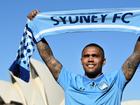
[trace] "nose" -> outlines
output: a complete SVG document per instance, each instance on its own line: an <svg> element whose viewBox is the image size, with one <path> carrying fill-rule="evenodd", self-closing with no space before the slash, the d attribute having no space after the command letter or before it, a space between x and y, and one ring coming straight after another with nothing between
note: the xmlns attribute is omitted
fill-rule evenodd
<svg viewBox="0 0 140 105"><path fill-rule="evenodd" d="M90 55L88 61L93 61L94 59L93 60L94 57Z"/></svg>

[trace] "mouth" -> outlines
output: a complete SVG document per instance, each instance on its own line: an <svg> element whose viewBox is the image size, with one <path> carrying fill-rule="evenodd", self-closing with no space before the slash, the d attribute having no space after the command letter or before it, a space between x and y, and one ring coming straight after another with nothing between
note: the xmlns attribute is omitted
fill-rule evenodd
<svg viewBox="0 0 140 105"><path fill-rule="evenodd" d="M89 68L91 68L95 67L95 64L87 64L88 69Z"/></svg>

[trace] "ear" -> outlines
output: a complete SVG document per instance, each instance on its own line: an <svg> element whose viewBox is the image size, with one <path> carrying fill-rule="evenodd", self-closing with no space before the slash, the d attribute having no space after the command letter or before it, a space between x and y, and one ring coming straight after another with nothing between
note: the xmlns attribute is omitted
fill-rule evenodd
<svg viewBox="0 0 140 105"><path fill-rule="evenodd" d="M104 58L103 65L107 64L106 63L106 58Z"/></svg>

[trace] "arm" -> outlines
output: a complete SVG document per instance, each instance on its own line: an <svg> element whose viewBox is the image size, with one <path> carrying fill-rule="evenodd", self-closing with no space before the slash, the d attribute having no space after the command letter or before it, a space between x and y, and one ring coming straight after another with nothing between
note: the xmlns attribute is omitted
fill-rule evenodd
<svg viewBox="0 0 140 105"><path fill-rule="evenodd" d="M56 59L55 58L53 55L52 51L49 45L45 39L43 39L37 43L37 48L42 59L45 63L49 69L55 79L57 80L62 67L62 64ZM27 17L28 19L33 20L34 18L39 12L38 10L34 10L30 12Z"/></svg>
<svg viewBox="0 0 140 105"><path fill-rule="evenodd" d="M129 82L131 80L136 70L140 63L140 35L137 41L133 52L131 56L129 57L128 58L124 63L122 69L123 67L124 75L125 73L125 77Z"/></svg>
<svg viewBox="0 0 140 105"><path fill-rule="evenodd" d="M53 55L52 51L50 47L45 39L43 39L37 43L37 48L41 57L45 63L48 67L50 71L56 80L57 80L62 67L62 64L56 59L55 58Z"/></svg>

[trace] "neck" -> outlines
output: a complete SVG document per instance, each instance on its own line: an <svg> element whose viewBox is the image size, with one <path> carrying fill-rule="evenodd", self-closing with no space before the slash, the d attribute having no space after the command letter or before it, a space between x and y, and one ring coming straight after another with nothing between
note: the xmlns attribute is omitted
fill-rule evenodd
<svg viewBox="0 0 140 105"><path fill-rule="evenodd" d="M93 79L98 77L99 76L103 74L102 72L98 74L93 74L85 73L85 75L89 78Z"/></svg>

